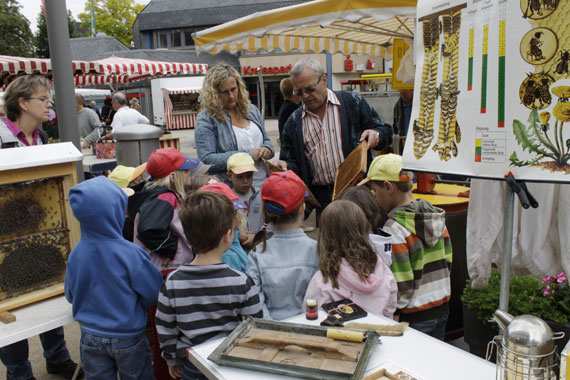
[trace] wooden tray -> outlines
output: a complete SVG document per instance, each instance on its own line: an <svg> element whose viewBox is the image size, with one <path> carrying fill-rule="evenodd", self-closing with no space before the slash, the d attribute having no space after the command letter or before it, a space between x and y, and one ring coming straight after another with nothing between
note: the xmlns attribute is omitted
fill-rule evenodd
<svg viewBox="0 0 570 380"><path fill-rule="evenodd" d="M283 322L278 322L252 318L248 318L237 327L210 355L208 359L219 365L226 365L245 369L310 379L320 380L324 379L337 380L347 380L360 379L364 373L373 344L379 342L378 335L374 332L368 330L365 334L367 338L365 342L358 343L360 346L356 358L356 365L351 373L306 366L297 365L288 360L284 360L280 362L261 360L261 355L253 356L255 358L245 357L249 355L236 356L234 349L241 348L238 343L254 329L278 333L289 333L324 338L328 328ZM300 354L305 360L315 353ZM333 341L343 343L348 346L351 342L354 349L355 342Z"/></svg>
<svg viewBox="0 0 570 380"><path fill-rule="evenodd" d="M366 175L368 158L367 141L364 141L358 145L341 164L337 170L332 199L334 200L345 190L355 185Z"/></svg>

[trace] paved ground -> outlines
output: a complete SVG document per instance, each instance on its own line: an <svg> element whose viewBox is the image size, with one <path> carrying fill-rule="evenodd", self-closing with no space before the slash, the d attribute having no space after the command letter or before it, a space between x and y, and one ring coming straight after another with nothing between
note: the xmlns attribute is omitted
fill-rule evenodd
<svg viewBox="0 0 570 380"><path fill-rule="evenodd" d="M39 338L37 336L29 339L30 351L30 360L37 380L51 380L62 379L56 376L47 374L45 370L45 362L43 358L43 352ZM80 331L77 323L73 323L65 326L65 335L69 351L73 360L79 361L79 349ZM193 157L197 157L194 141L194 130L181 130L179 131L172 131L173 135L181 139L181 150L186 156ZM266 129L273 144L276 150L279 151L278 136L278 127L277 120L266 120ZM450 343L467 351L468 350L462 338ZM305 221L305 226L311 227L315 227L314 211L310 218ZM0 365L0 380L6 380L5 368ZM318 234L318 228L307 234L316 240Z"/></svg>

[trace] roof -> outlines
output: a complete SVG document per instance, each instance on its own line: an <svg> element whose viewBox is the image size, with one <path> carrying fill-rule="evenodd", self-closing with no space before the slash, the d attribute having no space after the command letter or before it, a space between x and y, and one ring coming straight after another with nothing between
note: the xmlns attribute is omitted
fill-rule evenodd
<svg viewBox="0 0 570 380"><path fill-rule="evenodd" d="M259 0L152 0L138 15L133 27L134 30L141 31L190 27L211 26L220 24L252 13L306 2L306 0L266 0L262 2Z"/></svg>
<svg viewBox="0 0 570 380"><path fill-rule="evenodd" d="M92 37L74 38L70 39L71 55L72 60L82 60L91 61L107 57L117 52L130 50L130 49L113 36L108 36L103 33L99 33L96 37ZM101 52L106 52L105 56L100 55Z"/></svg>

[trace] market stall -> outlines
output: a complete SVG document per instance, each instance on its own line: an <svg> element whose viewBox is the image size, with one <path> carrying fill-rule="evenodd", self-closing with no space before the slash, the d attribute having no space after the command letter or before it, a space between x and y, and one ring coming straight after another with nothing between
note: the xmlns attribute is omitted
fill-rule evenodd
<svg viewBox="0 0 570 380"><path fill-rule="evenodd" d="M196 119L199 109L199 104L198 99L200 88L186 88L182 89L176 88L174 89L164 88L163 93L165 110L166 128L169 129L179 129L194 128Z"/></svg>

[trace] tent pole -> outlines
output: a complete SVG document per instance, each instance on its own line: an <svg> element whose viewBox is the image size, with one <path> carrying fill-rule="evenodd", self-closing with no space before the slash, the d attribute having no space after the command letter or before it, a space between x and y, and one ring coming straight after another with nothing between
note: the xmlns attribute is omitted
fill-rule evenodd
<svg viewBox="0 0 570 380"><path fill-rule="evenodd" d="M65 0L57 0L55 1L45 1L45 9L50 55L51 59L57 110L58 122L59 130L61 141L70 141L81 151L74 87L74 82L66 6ZM77 165L78 182L83 181L84 177L82 164Z"/></svg>
<svg viewBox="0 0 570 380"><path fill-rule="evenodd" d="M327 50L325 50L326 59L326 63L327 83L327 87L332 90L333 90L332 83L332 71L333 73L332 66L332 57L331 53Z"/></svg>
<svg viewBox="0 0 570 380"><path fill-rule="evenodd" d="M508 312L509 302L509 289L511 270L512 248L513 221L514 207L514 191L508 183L505 187L505 199L504 197L505 209L503 227L503 251L502 256L500 293L499 304L499 309Z"/></svg>
<svg viewBox="0 0 570 380"><path fill-rule="evenodd" d="M257 71L258 75L260 90L258 94L258 105L259 105L263 123L265 122L265 111L266 107L265 94L264 81L262 73L262 68L263 67L259 66Z"/></svg>

